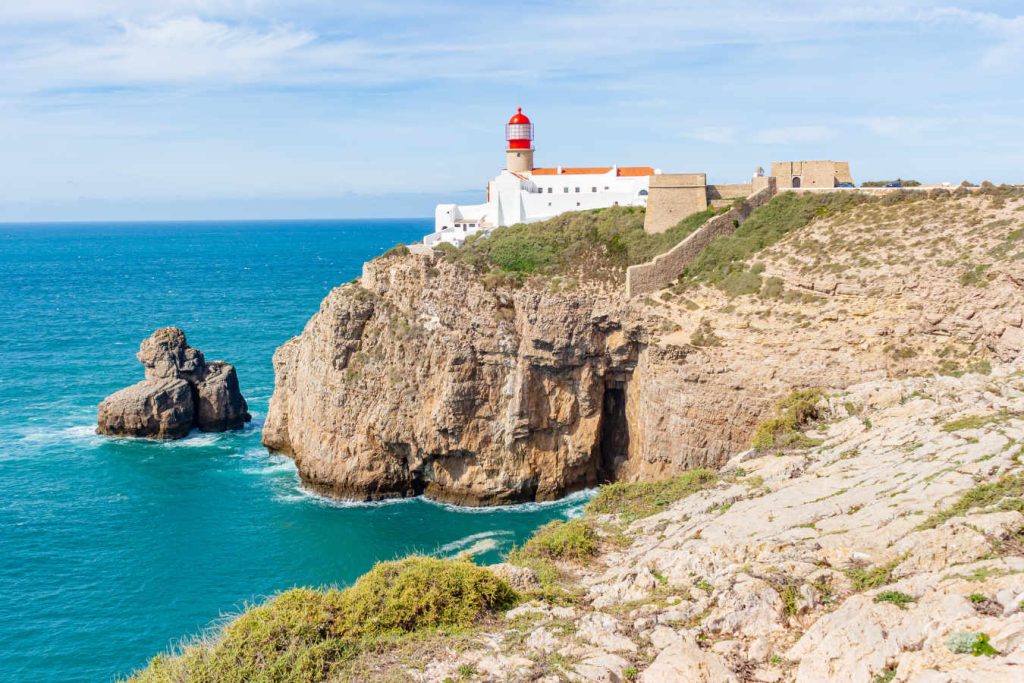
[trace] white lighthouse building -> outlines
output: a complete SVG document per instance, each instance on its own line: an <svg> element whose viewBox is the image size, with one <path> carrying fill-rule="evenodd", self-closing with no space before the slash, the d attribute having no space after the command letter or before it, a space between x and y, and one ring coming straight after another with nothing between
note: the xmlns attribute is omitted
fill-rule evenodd
<svg viewBox="0 0 1024 683"><path fill-rule="evenodd" d="M534 167L533 125L520 108L506 125L506 168L487 184L487 203L472 205L440 204L435 209L435 231L423 239L428 247L444 241L459 246L469 235L499 227L548 219L565 212L608 207L613 205L646 206L651 176L662 171L648 167Z"/></svg>

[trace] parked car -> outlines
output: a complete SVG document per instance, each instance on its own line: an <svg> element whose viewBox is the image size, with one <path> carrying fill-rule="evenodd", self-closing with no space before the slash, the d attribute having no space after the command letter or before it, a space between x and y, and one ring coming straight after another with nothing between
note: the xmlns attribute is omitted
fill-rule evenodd
<svg viewBox="0 0 1024 683"><path fill-rule="evenodd" d="M838 188L855 188L855 184L851 182L840 182L835 186Z"/></svg>
<svg viewBox="0 0 1024 683"><path fill-rule="evenodd" d="M903 184L901 180L894 180L886 183L885 188L902 188Z"/></svg>

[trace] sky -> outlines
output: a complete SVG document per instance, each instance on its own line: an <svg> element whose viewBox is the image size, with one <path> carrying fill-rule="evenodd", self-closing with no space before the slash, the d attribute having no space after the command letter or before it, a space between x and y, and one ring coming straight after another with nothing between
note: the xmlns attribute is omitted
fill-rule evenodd
<svg viewBox="0 0 1024 683"><path fill-rule="evenodd" d="M706 172L710 182L743 182L757 166L790 159L849 159L856 181L901 177L930 182L1024 182L1024 2L833 1L608 2L603 0L492 2L340 0L0 0L0 221L228 219L431 216L436 202L481 202L484 185L504 165L504 124L520 105L535 123L537 165L650 165L667 172Z"/></svg>

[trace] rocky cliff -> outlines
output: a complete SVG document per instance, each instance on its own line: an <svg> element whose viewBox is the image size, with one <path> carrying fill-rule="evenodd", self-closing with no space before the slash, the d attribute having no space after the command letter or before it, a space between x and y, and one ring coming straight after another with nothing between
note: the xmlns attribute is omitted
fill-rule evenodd
<svg viewBox="0 0 1024 683"><path fill-rule="evenodd" d="M778 397L800 386L843 386L861 381L936 371L952 373L1016 358L1024 347L1021 306L1024 301L1020 195L905 194L838 205L784 194L754 214L726 244L746 255L738 261L697 265L706 276L690 278L649 298L627 300L619 280L589 277L586 267L566 276L529 278L520 286L508 286L455 258L394 254L366 264L361 280L333 290L303 331L275 354L276 385L262 439L267 447L293 456L306 485L329 494L364 499L421 494L471 505L554 498L601 481L652 479L699 466L717 467L748 445L754 427ZM797 209L813 218L782 230ZM717 259L724 250L716 243L707 251Z"/></svg>
<svg viewBox="0 0 1024 683"><path fill-rule="evenodd" d="M201 351L188 345L184 332L178 328L166 327L157 330L141 343L137 358L145 368L145 380L108 396L99 406L97 433L110 435L171 439L185 437L194 427L209 433L240 428L251 419L240 391L236 372L233 366L222 361L207 362Z"/></svg>
<svg viewBox="0 0 1024 683"><path fill-rule="evenodd" d="M601 439L625 408L616 389L635 368L642 333L623 324L624 314L618 302L595 295L555 294L535 288L488 289L466 269L441 261L412 256L384 258L366 264L361 281L334 289L300 335L282 346L274 356L276 384L263 434L264 445L292 456L306 485L334 495L368 499L422 494L458 503L479 504L552 499L612 476L628 447Z"/></svg>

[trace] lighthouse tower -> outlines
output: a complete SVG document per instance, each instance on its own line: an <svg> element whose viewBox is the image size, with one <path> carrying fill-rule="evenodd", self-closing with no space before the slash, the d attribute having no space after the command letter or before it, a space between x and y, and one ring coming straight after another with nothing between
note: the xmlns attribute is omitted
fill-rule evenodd
<svg viewBox="0 0 1024 683"><path fill-rule="evenodd" d="M528 117L523 114L520 106L516 114L512 116L506 126L507 156L507 170L513 172L531 172L534 167L533 126Z"/></svg>

